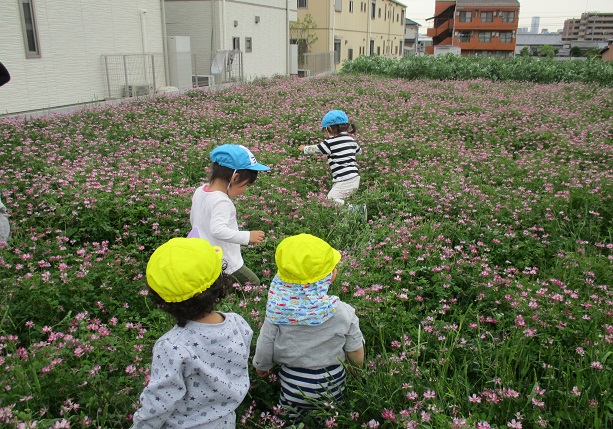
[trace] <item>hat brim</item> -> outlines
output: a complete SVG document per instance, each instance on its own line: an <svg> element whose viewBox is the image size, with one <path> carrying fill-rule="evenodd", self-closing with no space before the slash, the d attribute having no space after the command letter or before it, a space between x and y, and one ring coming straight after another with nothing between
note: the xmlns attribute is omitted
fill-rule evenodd
<svg viewBox="0 0 613 429"><path fill-rule="evenodd" d="M249 170L262 171L266 171L270 170L270 167L258 163L258 164L251 166L248 168Z"/></svg>

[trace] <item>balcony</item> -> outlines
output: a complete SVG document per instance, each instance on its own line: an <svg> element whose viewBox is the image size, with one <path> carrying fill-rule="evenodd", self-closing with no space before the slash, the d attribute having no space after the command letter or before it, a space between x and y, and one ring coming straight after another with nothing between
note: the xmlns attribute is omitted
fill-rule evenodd
<svg viewBox="0 0 613 429"><path fill-rule="evenodd" d="M454 30L453 29L453 21L452 19L448 19L443 21L434 28L428 28L427 31L427 36L434 38L435 37L439 36L445 32Z"/></svg>

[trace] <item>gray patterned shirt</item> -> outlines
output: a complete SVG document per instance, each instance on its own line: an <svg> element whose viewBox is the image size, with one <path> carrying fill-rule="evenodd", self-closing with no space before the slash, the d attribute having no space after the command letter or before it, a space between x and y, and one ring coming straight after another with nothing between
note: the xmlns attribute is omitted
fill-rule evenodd
<svg viewBox="0 0 613 429"><path fill-rule="evenodd" d="M242 317L234 313L224 313L225 321L219 324L206 324L195 322L188 322L184 328L176 326L157 340L153 350L153 358L150 381L140 396L141 406L133 416L134 429L150 428L186 429L191 428L206 429L235 428L236 421L235 410L245 397L249 387L248 362L250 347L253 331Z"/></svg>

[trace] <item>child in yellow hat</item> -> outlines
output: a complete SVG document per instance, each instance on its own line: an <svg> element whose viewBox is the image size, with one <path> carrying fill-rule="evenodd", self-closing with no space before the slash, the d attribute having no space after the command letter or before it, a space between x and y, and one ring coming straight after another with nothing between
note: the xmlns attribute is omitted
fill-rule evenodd
<svg viewBox="0 0 613 429"><path fill-rule="evenodd" d="M235 410L243 400L249 388L248 361L253 330L239 314L218 312L213 309L224 297L231 281L222 271L222 251L201 238L174 238L159 247L152 255L147 265L146 274L150 297L164 310L176 318L177 324L155 342L149 382L140 396L140 407L133 416L133 428L173 428L196 427L200 429L213 428L234 428L236 423Z"/></svg>
<svg viewBox="0 0 613 429"><path fill-rule="evenodd" d="M293 420L304 414L305 410L316 408L317 403L341 400L346 376L343 361L348 360L351 364L362 365L364 358L364 341L354 309L336 296L328 295L328 290L337 273L336 266L341 258L340 253L323 240L310 234L301 234L283 239L277 248L275 258L278 270L269 289L265 320L258 337L253 364L259 376L265 377L276 363L281 365L279 376L281 383L280 404Z"/></svg>

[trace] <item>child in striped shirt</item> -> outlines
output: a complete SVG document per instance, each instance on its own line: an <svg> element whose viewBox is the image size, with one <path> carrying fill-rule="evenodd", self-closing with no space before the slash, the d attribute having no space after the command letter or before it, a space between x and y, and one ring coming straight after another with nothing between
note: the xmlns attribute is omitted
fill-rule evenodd
<svg viewBox="0 0 613 429"><path fill-rule="evenodd" d="M337 273L336 266L341 258L340 253L320 238L307 234L286 237L278 246L275 255L278 272L271 282L266 309L266 317L258 338L253 364L260 378L268 375L274 364L280 364L279 378L281 382L280 404L292 420L302 417L306 410L319 408L324 402L340 401L345 388L345 361L360 366L364 360L364 340L354 308L327 292Z"/></svg>
<svg viewBox="0 0 613 429"><path fill-rule="evenodd" d="M344 204L344 198L359 188L360 178L357 166L356 155L361 154L361 149L353 136L357 130L354 124L350 124L347 116L342 110L333 110L326 113L321 122L322 130L327 138L317 145L300 145L298 149L306 155L321 154L327 155L333 179L333 185L326 197L342 205Z"/></svg>

